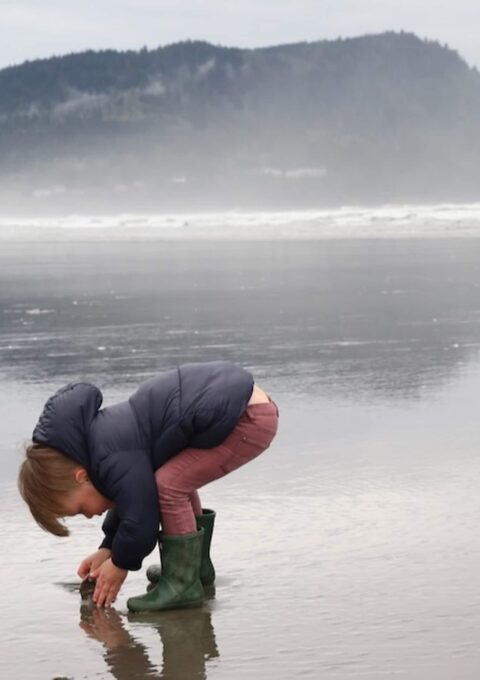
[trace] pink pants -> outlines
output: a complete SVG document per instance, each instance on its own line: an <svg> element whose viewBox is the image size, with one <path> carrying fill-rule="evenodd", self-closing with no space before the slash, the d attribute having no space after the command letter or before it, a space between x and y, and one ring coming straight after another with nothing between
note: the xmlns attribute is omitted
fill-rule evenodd
<svg viewBox="0 0 480 680"><path fill-rule="evenodd" d="M209 449L187 448L172 458L156 471L155 476L158 490L163 533L170 535L182 535L196 532L196 516L202 515L202 507L197 490L210 482L220 478L242 466L259 455L268 448L276 433L278 425L278 408L271 399L270 402L248 406L232 432L219 446Z"/></svg>

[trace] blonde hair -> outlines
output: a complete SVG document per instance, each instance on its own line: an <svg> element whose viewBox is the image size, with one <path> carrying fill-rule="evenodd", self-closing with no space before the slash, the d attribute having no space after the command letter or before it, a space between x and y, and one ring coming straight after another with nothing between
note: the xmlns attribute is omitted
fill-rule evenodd
<svg viewBox="0 0 480 680"><path fill-rule="evenodd" d="M55 535L63 537L69 535L69 529L58 519L64 516L65 510L62 501L68 493L74 489L75 485L74 471L80 465L57 450L37 443L33 442L25 447L26 458L20 468L18 478L18 486L21 496L27 504L33 517L39 526L46 531Z"/></svg>

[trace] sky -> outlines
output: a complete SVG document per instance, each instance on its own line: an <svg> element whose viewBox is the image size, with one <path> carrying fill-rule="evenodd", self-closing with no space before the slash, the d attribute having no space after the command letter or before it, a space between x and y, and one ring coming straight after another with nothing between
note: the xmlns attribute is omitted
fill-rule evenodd
<svg viewBox="0 0 480 680"><path fill-rule="evenodd" d="M144 46L152 48L188 39L203 40L226 46L253 47L356 36L392 30L413 32L421 38L434 39L458 51L470 65L480 67L480 41L477 36L480 23L480 0L197 0L83 0L76 2L61 0L0 0L0 68L25 61L89 49L138 49Z"/></svg>

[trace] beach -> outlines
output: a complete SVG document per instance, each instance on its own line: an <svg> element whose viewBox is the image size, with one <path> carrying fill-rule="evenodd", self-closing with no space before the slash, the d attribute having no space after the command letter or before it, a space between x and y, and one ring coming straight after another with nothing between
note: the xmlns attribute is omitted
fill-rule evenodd
<svg viewBox="0 0 480 680"><path fill-rule="evenodd" d="M480 590L477 585L480 556L479 523L478 393L480 381L480 239L449 231L365 237L347 233L341 238L271 238L270 228L251 239L185 238L101 238L62 233L62 238L0 238L0 365L3 436L0 445L2 508L0 520L4 557L0 567L3 596L0 667L2 677L29 679L141 678L231 680L349 679L472 680L479 675ZM15 489L22 444L29 438L45 400L64 383L82 379L100 386L106 405L127 398L143 379L180 363L219 359L233 360L252 372L257 383L272 396L280 409L280 430L270 449L250 464L202 490L202 502L218 512L212 551L218 577L201 609L144 616L127 614L126 599L146 589L145 568L159 559L152 553L141 572L130 573L112 612L97 611L79 600L77 565L101 543L101 520L68 519L73 536L61 540L38 530Z"/></svg>

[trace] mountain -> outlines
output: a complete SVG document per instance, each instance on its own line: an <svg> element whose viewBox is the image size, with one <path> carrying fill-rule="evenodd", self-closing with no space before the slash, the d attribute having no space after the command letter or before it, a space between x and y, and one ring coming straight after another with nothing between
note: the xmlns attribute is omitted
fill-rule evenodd
<svg viewBox="0 0 480 680"><path fill-rule="evenodd" d="M153 50L84 52L21 64L0 70L0 212L70 210L178 210L236 208L292 208L354 203L478 200L478 169L480 161L480 74L451 49L436 42L422 40L410 33L385 34L247 50L215 46L204 42L183 42Z"/></svg>

